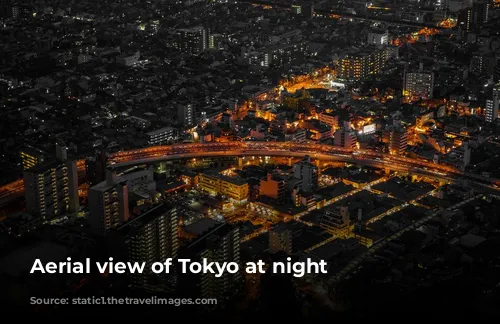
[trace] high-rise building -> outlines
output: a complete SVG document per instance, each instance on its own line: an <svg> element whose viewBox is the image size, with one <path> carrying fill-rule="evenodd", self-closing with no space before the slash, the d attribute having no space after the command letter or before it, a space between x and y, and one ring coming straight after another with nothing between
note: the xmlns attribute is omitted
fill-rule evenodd
<svg viewBox="0 0 500 324"><path fill-rule="evenodd" d="M489 77L494 75L495 71L495 67L497 63L497 58L491 53L483 53L477 52L479 53L474 53L471 59L469 67L470 72L478 76L482 76Z"/></svg>
<svg viewBox="0 0 500 324"><path fill-rule="evenodd" d="M33 147L28 146L19 151L19 154L21 159L22 167L23 165L23 170L26 170L34 167L42 163L46 160L46 153L40 150Z"/></svg>
<svg viewBox="0 0 500 324"><path fill-rule="evenodd" d="M78 185L78 171L76 161L68 160L51 160L24 171L23 178L24 178L25 194L27 211L32 215L41 217L45 221L49 221L57 217L77 212L79 208Z"/></svg>
<svg viewBox="0 0 500 324"><path fill-rule="evenodd" d="M185 127L192 126L194 122L194 109L192 104L185 104L181 105L178 105L177 110L177 114L178 122Z"/></svg>
<svg viewBox="0 0 500 324"><path fill-rule="evenodd" d="M142 273L130 273L130 280L132 287L150 292L167 292L172 290L175 286L175 274L170 276L163 274L159 275L152 272L151 267L154 262L164 262L168 258L176 259L178 254L179 245L178 238L178 213L175 207L163 204L151 209L122 226L118 228L117 232L125 239L127 250L126 256L130 262L146 263Z"/></svg>
<svg viewBox="0 0 500 324"><path fill-rule="evenodd" d="M389 49L384 47L383 48L373 47L370 46L347 54L339 60L338 77L341 79L353 81L363 80L371 75L378 75L386 65L390 55Z"/></svg>
<svg viewBox="0 0 500 324"><path fill-rule="evenodd" d="M318 167L312 164L310 156L306 156L305 159L293 165L293 169L294 179L301 179L301 187L302 191L307 192L314 192L318 187Z"/></svg>
<svg viewBox="0 0 500 324"><path fill-rule="evenodd" d="M287 228L286 224L282 223L272 228L269 232L269 252L272 253L283 252L287 254L292 254L292 231L288 228Z"/></svg>
<svg viewBox="0 0 500 324"><path fill-rule="evenodd" d="M497 98L500 102L500 82L498 82L498 83L494 85L492 92L492 94L493 98Z"/></svg>
<svg viewBox="0 0 500 324"><path fill-rule="evenodd" d="M457 27L467 32L472 30L473 28L473 13L472 8L464 8L466 9L461 9L458 14L457 21Z"/></svg>
<svg viewBox="0 0 500 324"><path fill-rule="evenodd" d="M195 241L179 254L183 257L196 261L204 259L208 262L218 262L221 264L225 262L234 262L239 265L241 263L240 256L240 233L239 228L230 224L218 224L215 228L208 230L208 232L195 239ZM183 291L188 291L203 298L218 298L218 306L223 306L225 301L231 298L240 286L242 282L242 275L240 270L233 273L225 270L222 275L218 277L211 273L185 274L180 278L184 287Z"/></svg>
<svg viewBox="0 0 500 324"><path fill-rule="evenodd" d="M116 228L127 221L129 218L128 189L126 181L121 181L111 170L107 170L106 176L106 180L94 186L89 189L88 198L90 212L89 221L92 231L98 235L105 236L108 230Z"/></svg>
<svg viewBox="0 0 500 324"><path fill-rule="evenodd" d="M206 50L208 41L206 29L201 26L196 26L198 27L185 28L177 30L177 45L178 49L184 53L191 54L199 54Z"/></svg>
<svg viewBox="0 0 500 324"><path fill-rule="evenodd" d="M224 37L222 34L210 34L208 38L208 48L211 49L220 50L224 49L224 43L223 45Z"/></svg>
<svg viewBox="0 0 500 324"><path fill-rule="evenodd" d="M459 10L457 20L457 26L465 31L471 31L481 27L483 25L488 22L489 18L489 10L491 6L490 2L487 0L479 0L471 4L470 2L465 2L467 7Z"/></svg>
<svg viewBox="0 0 500 324"><path fill-rule="evenodd" d="M391 154L397 155L401 155L405 154L408 146L408 135L406 129L395 129L391 131L390 140L390 148L389 150Z"/></svg>
<svg viewBox="0 0 500 324"><path fill-rule="evenodd" d="M489 0L478 0L480 1L475 1L472 6L473 20L475 26L480 26L488 22L489 18L489 12L491 5L491 4Z"/></svg>
<svg viewBox="0 0 500 324"><path fill-rule="evenodd" d="M413 98L432 99L433 95L434 87L434 73L429 71L423 71L423 66L421 63L419 70L414 72L406 72L404 76L403 93L405 97Z"/></svg>
<svg viewBox="0 0 500 324"><path fill-rule="evenodd" d="M453 150L450 154L451 159L452 163L463 170L470 164L471 158L471 149L469 145L468 141L464 141L461 146Z"/></svg>
<svg viewBox="0 0 500 324"><path fill-rule="evenodd" d="M91 186L95 185L105 180L106 170L106 154L103 150L99 152L96 152L94 156L90 156L86 158L85 163L87 183Z"/></svg>
<svg viewBox="0 0 500 324"><path fill-rule="evenodd" d="M490 123L495 121L498 117L499 108L499 104L500 98L497 96L493 96L493 97L486 100L485 107L485 121Z"/></svg>

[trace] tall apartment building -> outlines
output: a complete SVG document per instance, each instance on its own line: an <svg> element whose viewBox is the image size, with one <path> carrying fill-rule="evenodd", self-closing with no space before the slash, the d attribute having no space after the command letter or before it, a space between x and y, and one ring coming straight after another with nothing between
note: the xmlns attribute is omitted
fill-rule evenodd
<svg viewBox="0 0 500 324"><path fill-rule="evenodd" d="M360 49L347 54L339 60L338 74L338 78L350 81L355 81L362 80L370 76L379 74L386 65L391 53L388 48L366 47L367 48Z"/></svg>
<svg viewBox="0 0 500 324"><path fill-rule="evenodd" d="M221 34L210 34L208 38L208 48L211 49L220 50L224 49L224 43L223 45L224 40L224 36Z"/></svg>
<svg viewBox="0 0 500 324"><path fill-rule="evenodd" d="M286 224L283 223L276 226L269 231L269 252L272 253L283 252L287 254L292 254L292 231L287 228Z"/></svg>
<svg viewBox="0 0 500 324"><path fill-rule="evenodd" d="M192 126L194 123L194 109L192 104L187 104L183 105L178 105L177 110L177 114L178 122L182 125L186 127L188 126Z"/></svg>
<svg viewBox="0 0 500 324"><path fill-rule="evenodd" d="M77 212L79 208L78 185L78 171L76 161L55 159L42 163L24 171L23 173L26 203L27 210L31 215L41 217L43 221L49 221L59 216ZM60 150L66 150L65 146L60 148ZM56 155L63 156L61 153Z"/></svg>
<svg viewBox="0 0 500 324"><path fill-rule="evenodd" d="M493 96L493 97L486 100L485 105L485 121L490 123L495 121L498 117L499 107L500 98L497 96Z"/></svg>
<svg viewBox="0 0 500 324"><path fill-rule="evenodd" d="M310 156L306 156L303 160L293 165L293 174L295 179L300 179L302 184L301 183L301 187L302 191L307 192L314 192L318 187L318 167L312 164Z"/></svg>
<svg viewBox="0 0 500 324"><path fill-rule="evenodd" d="M151 267L154 262L163 262L168 258L177 259L179 247L178 236L178 226L179 222L178 213L176 207L163 204L155 207L139 216L122 226L118 228L117 232L125 241L127 253L126 254L128 261L132 262L145 263L144 271L141 273L129 273L131 287L149 292L167 292L172 291L175 287L175 273L173 270L171 275L163 274L159 275L152 272Z"/></svg>
<svg viewBox="0 0 500 324"><path fill-rule="evenodd" d="M463 30L468 32L475 30L479 27L488 22L489 18L489 12L491 5L488 0L478 0L473 3L470 1L465 2L466 7L459 10L457 18L457 26Z"/></svg>
<svg viewBox="0 0 500 324"><path fill-rule="evenodd" d="M92 186L105 180L107 159L105 151L101 151L96 153L94 156L87 157L85 161L86 175L87 180L90 186Z"/></svg>
<svg viewBox="0 0 500 324"><path fill-rule="evenodd" d="M207 49L208 41L207 32L205 28L201 26L196 26L198 27L185 28L177 30L177 47L181 52L189 54L199 54Z"/></svg>
<svg viewBox="0 0 500 324"><path fill-rule="evenodd" d="M493 98L497 97L500 101L500 82L498 82L498 83L494 85L492 93Z"/></svg>
<svg viewBox="0 0 500 324"><path fill-rule="evenodd" d="M469 71L474 74L478 76L482 76L489 77L495 75L495 67L497 64L497 59L493 53L484 53L478 52L474 53L470 61L469 67Z"/></svg>
<svg viewBox="0 0 500 324"><path fill-rule="evenodd" d="M181 258L187 258L196 261L205 259L209 262L234 262L240 265L240 231L238 227L228 224L218 224L213 228L209 229L208 232L195 239L195 241L180 253ZM242 282L242 272L231 273L226 270L219 278L211 273L202 273L194 274L190 273L184 274L180 277L183 287L183 291L191 293L202 298L218 298L218 306L223 306L225 301L229 300L240 286Z"/></svg>
<svg viewBox="0 0 500 324"><path fill-rule="evenodd" d="M88 195L88 203L90 211L89 221L92 230L95 234L103 236L107 234L108 230L117 228L129 219L128 188L126 181L120 181L118 177L111 171L107 169L106 180L90 188Z"/></svg>
<svg viewBox="0 0 500 324"><path fill-rule="evenodd" d="M406 97L413 98L432 99L433 95L434 87L434 73L429 71L424 71L423 64L420 64L419 70L414 72L405 72L404 76L403 89L403 95Z"/></svg>
<svg viewBox="0 0 500 324"><path fill-rule="evenodd" d="M499 110L500 106L500 82L496 84L495 84L492 91L492 97L486 100L485 109L485 119L487 122L491 122L495 121L498 117Z"/></svg>
<svg viewBox="0 0 500 324"><path fill-rule="evenodd" d="M34 167L42 163L47 159L46 154L46 153L36 148L27 146L27 147L23 148L19 153L21 161L23 167L23 171Z"/></svg>
<svg viewBox="0 0 500 324"><path fill-rule="evenodd" d="M398 155L402 155L405 154L408 146L408 134L406 129L395 129L391 131L390 140L390 149L389 147L390 154Z"/></svg>
<svg viewBox="0 0 500 324"><path fill-rule="evenodd" d="M472 151L470 146L469 145L468 141L464 141L461 146L451 151L448 155L448 162L449 162L455 165L461 169L461 170L465 170L466 167L470 165L471 159L471 155Z"/></svg>

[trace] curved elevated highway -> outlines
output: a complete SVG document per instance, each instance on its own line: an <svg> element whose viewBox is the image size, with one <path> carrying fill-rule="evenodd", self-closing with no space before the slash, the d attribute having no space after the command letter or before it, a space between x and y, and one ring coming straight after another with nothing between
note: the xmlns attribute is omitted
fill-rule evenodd
<svg viewBox="0 0 500 324"><path fill-rule="evenodd" d="M329 145L298 143L272 142L229 142L225 143L189 144L180 144L164 146L158 146L118 152L110 155L108 160L111 166L115 168L186 158L195 158L225 156L235 156L239 157L248 156L301 157L308 155L315 159L327 161L336 161L353 163L404 172L409 172L446 180L461 178L473 180L488 185L498 186L500 182L498 179L482 177L478 175L464 172L452 166L434 163L424 160L370 151L346 149Z"/></svg>
<svg viewBox="0 0 500 324"><path fill-rule="evenodd" d="M309 155L315 159L353 163L381 168L389 170L412 173L449 181L460 179L469 179L492 190L496 190L500 184L500 180L492 178L487 178L474 174L467 173L448 165L437 164L424 160L370 151L346 149L329 145L300 143L270 142L229 142L225 143L189 144L179 144L164 146L157 146L117 152L109 155L108 160L111 167L116 168L187 158L195 158L225 156L234 156L238 157L251 156L302 157ZM11 200L23 194L24 188L22 180L18 180L0 187L0 208ZM78 170L83 172L85 168L85 160L78 160Z"/></svg>

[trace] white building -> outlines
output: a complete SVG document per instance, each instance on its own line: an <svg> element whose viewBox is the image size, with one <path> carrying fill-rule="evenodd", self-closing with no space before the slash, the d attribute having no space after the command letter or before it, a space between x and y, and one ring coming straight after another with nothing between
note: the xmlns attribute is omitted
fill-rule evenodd
<svg viewBox="0 0 500 324"><path fill-rule="evenodd" d="M487 99L485 105L485 121L488 122L494 122L498 117L499 106L499 102L500 98L497 96L495 96L491 99Z"/></svg>
<svg viewBox="0 0 500 324"><path fill-rule="evenodd" d="M357 142L358 144L356 132L352 130L349 123L345 123L343 128L340 129L335 132L334 137L334 145L337 146L350 149L354 149L353 150L357 148Z"/></svg>
<svg viewBox="0 0 500 324"><path fill-rule="evenodd" d="M194 109L192 104L188 104L184 105L180 105L177 107L177 111L178 119L179 123L184 126L189 126L193 125L194 121Z"/></svg>
<svg viewBox="0 0 500 324"><path fill-rule="evenodd" d="M148 144L151 145L159 145L166 144L175 139L175 129L171 127L164 127L159 129L151 131L147 133L146 134L148 138Z"/></svg>
<svg viewBox="0 0 500 324"><path fill-rule="evenodd" d="M377 32L373 31L375 32L370 32L368 35L368 39L367 41L368 45L378 45L376 46L383 45L388 45L389 41L389 38L388 31L381 31Z"/></svg>

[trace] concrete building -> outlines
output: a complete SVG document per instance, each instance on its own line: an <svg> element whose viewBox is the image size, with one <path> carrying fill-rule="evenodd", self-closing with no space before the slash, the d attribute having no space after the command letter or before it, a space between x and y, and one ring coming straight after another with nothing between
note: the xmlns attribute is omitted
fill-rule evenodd
<svg viewBox="0 0 500 324"><path fill-rule="evenodd" d="M322 216L320 226L331 233L338 236L344 236L349 233L350 217L348 206L341 206L337 208L329 208L325 210Z"/></svg>
<svg viewBox="0 0 500 324"><path fill-rule="evenodd" d="M34 167L42 163L47 159L46 154L46 153L41 150L31 147L26 147L19 151L20 158L23 167L23 171Z"/></svg>
<svg viewBox="0 0 500 324"><path fill-rule="evenodd" d="M196 55L201 53L207 49L208 42L207 33L205 28L201 26L198 26L190 28L185 28L177 30L177 48L182 52L188 54L192 54Z"/></svg>
<svg viewBox="0 0 500 324"><path fill-rule="evenodd" d="M229 177L221 174L215 173L208 172L204 173L201 173L199 179L199 184L202 189L209 192L213 194L218 194L226 196L231 199L238 201L243 201L247 199L249 194L249 187L247 183L238 178Z"/></svg>
<svg viewBox="0 0 500 324"><path fill-rule="evenodd" d="M160 145L167 144L173 140L175 139L175 129L171 127L164 127L159 129L148 132L146 135L148 139L148 144L151 145Z"/></svg>
<svg viewBox="0 0 500 324"><path fill-rule="evenodd" d="M177 110L177 114L178 122L183 126L188 127L193 125L194 121L194 109L192 104L186 104L184 105L178 105Z"/></svg>
<svg viewBox="0 0 500 324"><path fill-rule="evenodd" d="M338 78L349 81L357 81L362 80L371 75L378 75L386 65L388 60L390 57L390 53L389 49L384 47L382 48L374 47L370 46L365 48L359 49L346 54L344 57L339 60Z"/></svg>
<svg viewBox="0 0 500 324"><path fill-rule="evenodd" d="M179 222L177 208L173 206L165 205L156 206L117 229L118 234L124 239L126 246L126 256L128 261L132 262L145 263L144 272L140 273L129 273L131 287L149 292L163 292L172 290L172 276L154 274L151 270L152 264L156 262L163 262L168 258L177 258L179 249L178 234L178 224Z"/></svg>
<svg viewBox="0 0 500 324"><path fill-rule="evenodd" d="M286 224L282 223L272 228L269 232L269 252L272 253L283 252L287 254L292 254L292 231L287 228Z"/></svg>
<svg viewBox="0 0 500 324"><path fill-rule="evenodd" d="M225 262L232 262L240 264L240 231L238 227L228 224L217 224L198 237L180 253L180 258L188 258L194 261L199 262L204 259L208 262L217 262L221 264ZM218 301L216 307L224 307L225 302L233 296L241 286L242 282L242 272L237 270L234 274L225 270L222 275L218 277L211 273L191 273L183 274L180 278L183 291L187 292L191 295L203 298L216 298Z"/></svg>
<svg viewBox="0 0 500 324"><path fill-rule="evenodd" d="M358 144L356 132L352 130L349 123L345 123L343 128L342 128L338 130L334 133L334 145L337 146L349 149L356 149Z"/></svg>
<svg viewBox="0 0 500 324"><path fill-rule="evenodd" d="M390 140L390 146L389 148L390 154L399 155L404 155L406 152L408 145L408 134L406 129L395 129L391 131Z"/></svg>
<svg viewBox="0 0 500 324"><path fill-rule="evenodd" d="M312 164L310 156L306 156L305 159L293 165L293 174L295 179L300 179L302 184L301 183L301 187L302 191L307 192L314 192L318 187L318 167Z"/></svg>
<svg viewBox="0 0 500 324"><path fill-rule="evenodd" d="M485 121L490 123L495 121L498 117L499 108L499 104L500 98L497 96L493 96L495 97L486 100L485 105Z"/></svg>
<svg viewBox="0 0 500 324"><path fill-rule="evenodd" d="M368 45L376 45L374 46L388 45L389 41L389 37L388 32L387 30L383 31L373 31L369 33L368 32L368 36L367 41Z"/></svg>
<svg viewBox="0 0 500 324"><path fill-rule="evenodd" d="M121 181L112 171L107 170L106 176L106 180L90 188L88 196L88 203L90 211L89 221L92 230L95 234L105 236L110 229L116 228L129 220L129 212L128 195L129 189L125 181Z"/></svg>
<svg viewBox="0 0 500 324"><path fill-rule="evenodd" d="M259 194L261 196L265 196L273 199L280 203L283 203L285 199L286 189L286 184L285 180L276 175L268 173L266 179L260 179Z"/></svg>
<svg viewBox="0 0 500 324"><path fill-rule="evenodd" d="M433 99L434 83L434 73L429 71L424 71L423 64L420 64L419 70L414 72L405 72L403 86L403 95L406 97L418 99L418 98L427 99Z"/></svg>
<svg viewBox="0 0 500 324"><path fill-rule="evenodd" d="M79 207L78 186L78 171L76 161L60 159L44 162L24 171L23 175L27 210L31 215L40 217L45 221L49 221L59 216L65 215L78 212ZM59 156L66 157L62 155L58 154ZM60 150L65 150L65 147Z"/></svg>

